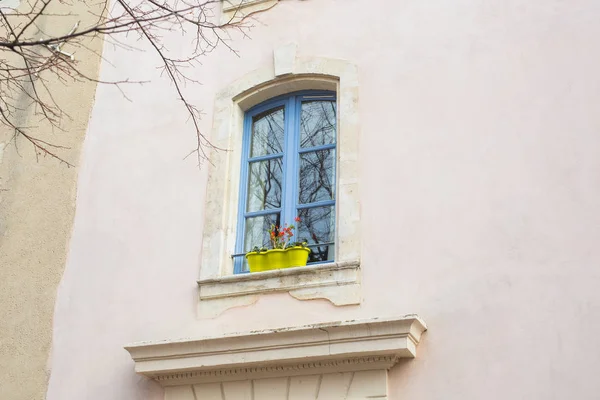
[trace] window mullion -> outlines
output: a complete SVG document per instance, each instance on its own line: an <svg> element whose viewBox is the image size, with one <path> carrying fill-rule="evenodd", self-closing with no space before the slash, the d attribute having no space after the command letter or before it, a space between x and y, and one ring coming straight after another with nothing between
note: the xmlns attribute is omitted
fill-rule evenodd
<svg viewBox="0 0 600 400"><path fill-rule="evenodd" d="M291 224L294 216L295 197L295 186L297 186L297 174L296 170L297 146L297 117L296 102L297 96L291 96L288 100L286 107L285 134L284 171L285 176L284 181L283 199L281 220L281 224Z"/></svg>

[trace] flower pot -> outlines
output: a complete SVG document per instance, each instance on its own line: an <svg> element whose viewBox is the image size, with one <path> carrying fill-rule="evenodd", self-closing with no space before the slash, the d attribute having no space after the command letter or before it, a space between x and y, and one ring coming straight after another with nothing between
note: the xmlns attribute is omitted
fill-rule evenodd
<svg viewBox="0 0 600 400"><path fill-rule="evenodd" d="M265 271L270 269L266 252L261 253L257 252L251 252L246 254L246 259L247 259L250 272L258 272Z"/></svg>
<svg viewBox="0 0 600 400"><path fill-rule="evenodd" d="M287 251L282 249L273 249L267 251L267 257L268 269L279 269L288 267L288 262Z"/></svg>
<svg viewBox="0 0 600 400"><path fill-rule="evenodd" d="M287 255L287 264L286 268L302 266L306 266L309 254L312 251L308 248L299 246L297 246L286 249Z"/></svg>
<svg viewBox="0 0 600 400"><path fill-rule="evenodd" d="M299 246L284 249L272 249L265 252L250 252L246 254L246 259L247 259L250 272L261 272L276 269L280 269L293 267L306 266L310 249Z"/></svg>

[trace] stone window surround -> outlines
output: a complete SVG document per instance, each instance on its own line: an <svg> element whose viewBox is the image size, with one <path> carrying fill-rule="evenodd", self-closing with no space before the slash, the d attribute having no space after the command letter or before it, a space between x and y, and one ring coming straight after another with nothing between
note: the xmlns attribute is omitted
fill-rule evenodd
<svg viewBox="0 0 600 400"><path fill-rule="evenodd" d="M234 11L237 9L241 9L262 3L266 3L273 2L273 0L222 0L223 5L222 10L224 12L229 12Z"/></svg>
<svg viewBox="0 0 600 400"><path fill-rule="evenodd" d="M222 9L220 23L227 23L231 21L236 21L254 13L267 10L274 6L279 0L222 0Z"/></svg>
<svg viewBox="0 0 600 400"><path fill-rule="evenodd" d="M316 57L296 57L296 44L289 44L274 50L274 63L248 73L219 92L216 97L211 142L218 148L228 150L212 151L206 196L204 229L199 280L199 294L198 313L201 318L213 317L232 307L253 304L261 293L286 292L299 299L327 299L336 305L360 304L360 245L358 181L358 74L356 66L346 61ZM241 164L241 150L244 112L253 106L274 97L299 90L327 90L336 92L338 108L337 175L335 262L313 266L249 274L233 275L233 262L231 257L235 249Z"/></svg>
<svg viewBox="0 0 600 400"><path fill-rule="evenodd" d="M165 400L218 400L251 399L259 400L302 399L326 400L331 399L386 399L388 395L387 371L402 358L414 358L422 335L426 328L425 324L416 314L397 318L391 318L338 322L226 335L212 338L137 343L125 347L135 362L136 372L156 381L165 388Z"/></svg>

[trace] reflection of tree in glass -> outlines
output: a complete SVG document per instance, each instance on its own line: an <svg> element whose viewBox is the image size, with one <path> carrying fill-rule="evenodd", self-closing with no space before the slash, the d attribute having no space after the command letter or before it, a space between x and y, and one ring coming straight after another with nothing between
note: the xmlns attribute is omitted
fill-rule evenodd
<svg viewBox="0 0 600 400"><path fill-rule="evenodd" d="M306 102L302 103L302 108L300 120L300 127L301 133L300 144L302 148L308 148L335 143L336 131L336 106L334 101L315 101L313 102Z"/></svg>
<svg viewBox="0 0 600 400"><path fill-rule="evenodd" d="M247 211L256 211L264 209L279 208L281 205L282 179L283 175L282 158L279 157L274 159L254 162L250 163L249 174L248 199Z"/></svg>
<svg viewBox="0 0 600 400"><path fill-rule="evenodd" d="M300 179L299 185L300 203L305 204L318 201L334 199L334 190L335 149L318 151L301 154ZM336 116L335 101L314 101L302 103L302 108L300 125L301 131L301 148L308 148L326 145L331 145L335 143L336 129L335 131Z"/></svg>
<svg viewBox="0 0 600 400"><path fill-rule="evenodd" d="M282 107L270 110L257 115L253 118L251 149L250 157L255 157L270 154L277 154L283 152L284 134L284 110Z"/></svg>
<svg viewBox="0 0 600 400"><path fill-rule="evenodd" d="M301 204L305 204L325 200L335 200L334 189L335 157L335 149L329 149L312 152L304 153L300 156L299 195L299 200Z"/></svg>
<svg viewBox="0 0 600 400"><path fill-rule="evenodd" d="M305 152L300 155L299 192L299 203L306 204L329 200L335 200L335 148ZM336 106L334 101L314 101L303 103L300 120L300 146L304 149L320 146L335 145L336 135ZM324 261L331 259L333 255L330 251L330 246L325 243L332 243L335 220L334 206L327 206L300 210L301 223L300 238L305 240L310 244L322 244L324 245L311 247L312 251L309 262Z"/></svg>
<svg viewBox="0 0 600 400"><path fill-rule="evenodd" d="M274 159L254 162L250 162L249 174L248 197L247 211L255 211L264 209L277 208L281 207L281 197L283 172L282 157ZM253 118L251 148L251 157L282 153L284 140L284 108L280 107L257 115Z"/></svg>
<svg viewBox="0 0 600 400"><path fill-rule="evenodd" d="M309 245L318 244L324 244L321 246L311 246L312 252L310 258L311 262L318 261L325 261L331 258L329 252L329 245L325 244L333 241L333 234L335 219L335 206L327 206L299 210L299 215L301 220L299 228L299 240L306 241Z"/></svg>

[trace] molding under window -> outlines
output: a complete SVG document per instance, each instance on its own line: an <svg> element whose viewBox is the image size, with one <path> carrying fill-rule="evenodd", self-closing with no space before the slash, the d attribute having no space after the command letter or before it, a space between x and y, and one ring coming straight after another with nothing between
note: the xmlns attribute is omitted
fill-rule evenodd
<svg viewBox="0 0 600 400"><path fill-rule="evenodd" d="M313 390L314 385L319 390L341 390L343 395L334 398L368 398L387 395L387 372L400 358L414 358L422 333L427 329L425 324L417 315L408 315L400 318L339 322L227 335L213 338L154 342L129 345L125 347L135 362L135 371L167 387L175 386L167 398L174 399L212 398L213 390L220 397L224 391L239 389L239 385L246 391L251 391L251 397L237 397L233 393L225 398L283 399L289 397L292 381L297 383L295 390ZM277 391L279 386L287 396L263 396L255 390L263 384ZM367 396L347 397L349 389L357 378L362 382L353 389Z"/></svg>
<svg viewBox="0 0 600 400"><path fill-rule="evenodd" d="M200 302L198 311L201 317L213 317L232 307L252 304L256 302L260 294L279 293L286 292L298 299L326 299L339 306L346 305L360 304L361 297L360 290L360 261L349 261L285 269L225 276L198 280Z"/></svg>

